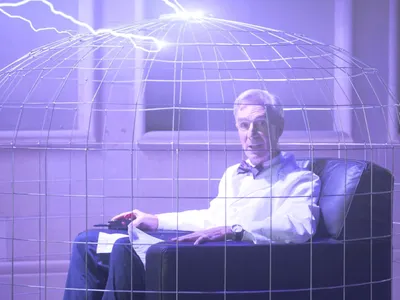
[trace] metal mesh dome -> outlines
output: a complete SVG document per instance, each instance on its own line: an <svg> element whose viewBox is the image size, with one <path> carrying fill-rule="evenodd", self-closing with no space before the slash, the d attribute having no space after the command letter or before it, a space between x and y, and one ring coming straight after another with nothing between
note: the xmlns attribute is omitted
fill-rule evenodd
<svg viewBox="0 0 400 300"><path fill-rule="evenodd" d="M297 140L309 144L317 144L326 140L327 133L330 143L354 143L368 144L392 142L393 137L373 131L378 121L386 129L396 123L395 115L389 113L387 104L388 93L376 70L349 56L344 50L317 42L303 36L243 23L212 18L184 18L177 15L165 15L159 19L121 28L115 31L105 30L94 34L74 36L32 51L0 72L1 118L7 121L1 123L2 130L7 132L6 142L13 144L23 143L21 137L35 137L30 141L43 146L55 143L60 136L69 144L129 144L142 139L145 132L175 132L174 141L187 132L205 142L226 142L231 139L230 132L235 130L231 111L234 98L247 88L265 88L281 98L286 114L286 137L295 134ZM119 126L107 118L113 115L124 114L130 121L119 128L126 133L115 141L109 134L110 127ZM149 134L148 141L156 140L159 136ZM179 142L184 143L187 139L182 138Z"/></svg>
<svg viewBox="0 0 400 300"><path fill-rule="evenodd" d="M13 262L28 257L24 249L30 249L29 259L42 262L56 273L58 264L51 264L51 257L62 257L67 260L71 242L76 232L108 219L122 210L144 207L159 210L174 210L192 207L197 203L205 204L214 197L221 171L240 157L241 149L234 122L233 105L235 98L245 90L257 88L266 89L281 99L285 116L285 129L280 141L282 149L298 151L299 155L356 158L378 161L382 166L393 169L399 138L394 135L398 121L392 96L376 70L349 55L346 51L305 37L259 26L209 17L166 15L159 18L117 29L73 36L33 50L0 71L0 155L7 160L3 167L9 177L0 177L2 196L13 215L6 220L7 239L12 245L8 256ZM14 280L12 284L34 289L52 284L39 278L33 283ZM194 170L188 166L195 158L203 161ZM195 150L192 154L182 150ZM152 182L158 182L155 189Z"/></svg>

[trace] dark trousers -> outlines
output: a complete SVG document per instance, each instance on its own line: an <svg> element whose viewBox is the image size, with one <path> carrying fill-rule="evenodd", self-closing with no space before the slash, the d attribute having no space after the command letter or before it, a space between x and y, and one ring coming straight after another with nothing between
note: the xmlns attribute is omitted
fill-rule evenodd
<svg viewBox="0 0 400 300"><path fill-rule="evenodd" d="M140 259L132 248L128 237L120 239L116 241L110 254L97 254L96 252L99 232L114 233L127 233L120 231L102 230L94 229L79 234L76 238L73 245L71 260L66 283L66 289L64 295L64 300L93 300L97 299L106 300L126 299L133 300L141 300L145 299L144 293L139 293L145 289L145 271L144 266Z"/></svg>

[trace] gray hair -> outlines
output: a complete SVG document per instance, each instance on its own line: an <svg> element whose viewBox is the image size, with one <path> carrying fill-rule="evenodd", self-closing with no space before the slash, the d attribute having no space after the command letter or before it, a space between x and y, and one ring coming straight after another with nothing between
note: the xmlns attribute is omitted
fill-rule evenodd
<svg viewBox="0 0 400 300"><path fill-rule="evenodd" d="M249 89L240 94L236 99L234 103L234 115L236 120L238 110L243 106L252 105L259 105L263 106L267 110L268 116L272 122L279 126L283 129L284 123L284 115L283 108L280 101L278 97L272 94L266 90L256 89Z"/></svg>

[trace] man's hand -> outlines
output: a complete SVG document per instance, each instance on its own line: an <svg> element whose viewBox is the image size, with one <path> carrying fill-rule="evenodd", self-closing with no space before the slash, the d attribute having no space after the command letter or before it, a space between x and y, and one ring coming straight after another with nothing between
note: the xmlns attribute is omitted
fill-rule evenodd
<svg viewBox="0 0 400 300"><path fill-rule="evenodd" d="M131 222L132 226L136 227L142 230L153 231L157 229L158 227L158 220L157 216L145 213L138 210L132 210L134 211L126 212L122 213L112 218L112 220L117 220L123 218L128 219L133 218L135 219Z"/></svg>
<svg viewBox="0 0 400 300"><path fill-rule="evenodd" d="M199 231L186 235L177 238L173 238L172 241L187 242L194 242L194 246L195 245L207 242L223 241L226 240L233 239L233 233L231 227L220 226L222 227L217 227L201 231Z"/></svg>

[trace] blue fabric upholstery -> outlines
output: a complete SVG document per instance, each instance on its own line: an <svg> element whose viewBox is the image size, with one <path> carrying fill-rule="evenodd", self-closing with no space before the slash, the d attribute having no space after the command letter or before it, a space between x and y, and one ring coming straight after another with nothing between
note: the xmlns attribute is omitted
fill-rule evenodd
<svg viewBox="0 0 400 300"><path fill-rule="evenodd" d="M322 183L321 196L319 202L321 209L321 218L317 233L309 243L293 245L255 245L242 242L216 243L194 246L190 243L177 244L168 242L152 245L147 254L146 279L147 299L169 300L176 299L177 292L180 300L211 300L227 299L232 300L254 300L258 299L281 300L321 300L364 299L391 300L391 276L392 264L391 260L392 242L392 203L393 177L389 171L369 162L343 159L317 159L313 161L300 159L299 165L311 170L320 176Z"/></svg>

